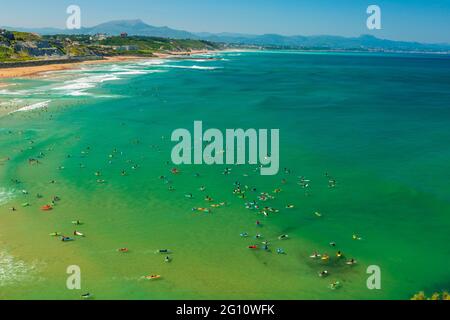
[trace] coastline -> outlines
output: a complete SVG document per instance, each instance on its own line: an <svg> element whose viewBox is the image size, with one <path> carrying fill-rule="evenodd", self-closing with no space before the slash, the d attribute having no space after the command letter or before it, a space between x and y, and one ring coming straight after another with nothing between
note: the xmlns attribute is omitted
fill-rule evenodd
<svg viewBox="0 0 450 320"><path fill-rule="evenodd" d="M195 50L187 52L154 53L154 56L123 56L105 57L101 60L91 60L67 63L50 63L45 65L35 66L23 66L7 68L0 68L0 79L18 78L25 77L33 77L38 76L42 73L46 72L68 70L75 69L82 65L101 64L105 63L124 62L136 60L163 59L176 58L198 54L206 54L214 51L202 50ZM0 88L8 85L0 82Z"/></svg>
<svg viewBox="0 0 450 320"><path fill-rule="evenodd" d="M105 57L100 60L89 60L67 63L51 63L35 66L19 66L7 68L0 68L0 90L6 89L14 84L7 81L1 82L4 80L26 78L32 79L41 77L48 72L52 72L68 70L75 70L87 65L92 65L122 62L128 62L140 60L165 59L173 59L177 60L184 59L189 59L192 55L201 54L206 54L219 51L203 50L194 50L190 51L161 53L155 53L154 56L123 56ZM19 111L26 111L38 109L45 109L49 101L37 102L33 104L24 106L17 106L5 101L0 102L0 118Z"/></svg>
<svg viewBox="0 0 450 320"><path fill-rule="evenodd" d="M280 96L291 97L302 104L320 105L335 79L323 73L320 81L326 81L312 102L309 96L297 98L297 86L286 86L285 78L307 86L308 79L304 79L302 68L290 70L294 57L278 58L286 72L273 80L271 71L275 68L266 62L278 57L230 60L234 69L233 78L218 77L219 83L211 83L214 73L173 70L179 76L143 77L138 86L112 86L117 94L126 92L130 98L141 99L136 107L103 104L100 100L91 100L94 105L81 112L72 107L50 120L48 116L20 116L0 120L11 133L1 134L2 154L12 158L0 171L6 190L18 189L13 199L1 208L2 239L8 239L7 254L31 267L37 257L46 265L31 275L44 278L41 283L30 279L1 290L0 297L79 299L79 293L61 289L64 273L66 261L76 258L88 280L86 288L100 299L127 297L131 299L169 297L200 298L207 295L219 298L269 298L269 294L281 298L329 299L344 298L403 298L424 287L426 273L402 289L404 280L416 274L403 271L418 252L426 252L428 242L410 249L409 241L391 243L391 238L416 237L413 218L404 230L393 223L387 223L386 233L393 236L386 239L370 226L402 210L383 213L384 204L373 200L373 209L368 208L371 219L355 219L355 215L374 194L389 197L394 189L401 197L399 207L408 210L410 204L438 212L443 206L438 202L414 202L420 197L401 185L391 184L382 176L386 163L355 169L353 164L363 162L359 156L333 165L314 148L319 140L325 143L326 150L340 157L354 154L352 142L348 141L341 154L336 151L334 138L325 135L300 143L286 159L286 167L305 171L311 181L319 181L311 197L296 187L294 175L284 175L289 181L271 205L282 210L276 217L262 217L264 226L255 226L256 217L231 193L236 178L265 192L279 186L279 178L267 179L252 174L252 167L234 166L232 176L223 177L222 168L204 167L184 167L181 175L171 176L177 190L169 191L166 184L159 180L158 175L168 172L165 155L170 149L170 141L162 138L166 132L183 124L185 119L179 111L189 104L192 119L202 116L215 125L216 112L204 112L212 101L223 101L225 96L231 97L230 105L243 101L254 101L248 111L261 110L260 100L253 100L256 95L270 100L272 85ZM382 278L393 286L377 295L363 286L366 280L365 265L376 256L387 269ZM359 265L348 268L309 258L312 251L333 253L328 241L336 241L350 257L357 257ZM227 83L238 83L250 68L261 68L269 77L260 82L264 86L236 96L236 87ZM204 194L198 189L200 182L219 201L225 201L231 205L216 210L210 215L199 215L191 211L192 205L202 205ZM301 110L289 117L280 114L282 129L293 128L301 115L305 117L305 132L315 133L318 129L316 109L309 114ZM257 242L251 236L260 230L265 237L287 251L286 256L261 250L248 253L246 246ZM50 237L49 232L60 231L66 234L75 230L70 223L75 218L87 223L77 228L88 236L69 244ZM39 207L56 194L62 199L52 213L40 213ZM325 169L337 174L342 185L330 190L323 176ZM223 112L218 127L231 127L239 111ZM153 253L158 247L174 250L174 261L165 264L163 257ZM165 279L155 285L137 279L151 272L161 274ZM275 116L272 112L257 112L256 126L262 126ZM392 74L407 75L413 72L401 65L382 77L397 79ZM46 154L40 166L29 166L26 160L37 155L40 150ZM142 88L166 87L157 97L141 94ZM342 290L331 291L326 285L336 278L344 284ZM101 170L108 183L96 186L94 170ZM352 126L360 120L361 126L354 129L365 132L365 114L349 122ZM327 266L332 280L319 279L317 273ZM185 93L207 91L213 94L209 99L198 99L197 95ZM360 188L367 191L351 203L351 191ZM333 115L339 116L348 101L342 101ZM130 254L122 255L115 250L124 246L131 249ZM351 239L353 232L361 233L364 238L362 242ZM277 236L289 232L290 240L278 242ZM301 136L300 132L286 141L295 145ZM130 170L129 160L143 165L137 170ZM285 212L283 208L291 199L297 206ZM445 243L445 235L429 240L438 244ZM279 110L277 99L264 107ZM391 247L384 256L377 256L378 249ZM445 276L443 272L430 279L435 283ZM342 68L335 78L348 74L348 68ZM151 131L149 135L139 135L140 142L135 144L137 133ZM366 136L362 135L357 145L365 147ZM239 233L245 231L252 235L247 239L240 238ZM192 190L196 199L182 199ZM312 215L316 209L324 213L323 218ZM140 106L153 104L159 108L143 108L139 113ZM11 179L20 179L24 185L12 184ZM430 256L438 255L443 247L437 247ZM115 147L117 151L112 160L107 157ZM338 134L348 133L348 128L340 129L337 125ZM45 196L42 200L32 196L39 192ZM347 112L358 117L350 104ZM128 175L121 176L120 171L126 166ZM106 199L99 210L97 199ZM136 195L150 200L136 202ZM100 125L97 111L105 116ZM125 114L124 120L117 118L118 111ZM397 252L405 263L398 265ZM117 130L120 121L126 121L125 126ZM186 279L186 270L193 270L190 277ZM352 93L352 86L345 85L347 92ZM21 194L20 189L26 189L30 195ZM13 213L8 209L13 206L19 209ZM306 72L318 72L314 66ZM266 279L268 266L272 275ZM376 82L370 91L379 89ZM30 206L22 207L23 202L29 202ZM191 179L198 173L201 179ZM357 104L361 98L351 99ZM240 270L251 270L252 275ZM55 178L56 184L47 182ZM79 166L82 161L86 168Z"/></svg>
<svg viewBox="0 0 450 320"><path fill-rule="evenodd" d="M18 67L6 68L0 69L0 79L16 78L27 77L32 77L39 76L41 73L53 71L57 71L75 69L80 66L84 65L95 64L109 63L116 62L129 61L141 59L148 59L153 57L126 56L119 56L117 57L107 57L102 60L93 60L78 62L58 64L51 64L36 66L30 66ZM4 87L8 85L4 83L0 83L0 87Z"/></svg>

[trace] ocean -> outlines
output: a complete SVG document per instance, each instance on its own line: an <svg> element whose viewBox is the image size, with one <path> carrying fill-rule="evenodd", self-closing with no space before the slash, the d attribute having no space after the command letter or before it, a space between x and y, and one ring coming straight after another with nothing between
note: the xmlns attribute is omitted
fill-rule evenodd
<svg viewBox="0 0 450 320"><path fill-rule="evenodd" d="M0 299L80 299L81 294L89 292L97 299L408 299L418 291L432 292L450 289L450 202L449 191L450 153L450 57L441 55L338 53L311 53L287 51L221 52L180 60L158 59L83 66L76 70L53 72L31 79L7 79L9 86L0 88L0 107L20 110L0 118ZM206 128L280 129L280 170L277 176L261 176L256 165L180 165L178 174L171 173L172 132L179 127L193 130L193 121L201 121ZM66 289L67 267L74 265L81 267L81 290ZM367 267L376 265L381 269L381 289L369 290ZM265 215L258 210L246 208L246 203L256 200L260 206L277 209ZM66 243L48 234L56 231L76 239ZM58 196L51 212L39 209ZM233 192L239 186L246 191L244 200ZM328 260L310 258L314 252L329 256ZM162 275L159 280L145 280L146 275ZM341 285L333 291L329 285L337 280ZM84 233L85 237L72 236L75 230ZM160 249L169 249L169 254L155 253ZM351 258L358 262L352 266L345 263ZM264 250L262 241L269 241L268 250ZM118 248L129 248L127 253L118 252ZM288 239L278 240L279 235L289 235ZM72 225L73 220L80 220L82 225ZM271 195L264 202L261 193ZM317 275L326 269L327 277ZM191 210L209 207L208 211Z"/></svg>

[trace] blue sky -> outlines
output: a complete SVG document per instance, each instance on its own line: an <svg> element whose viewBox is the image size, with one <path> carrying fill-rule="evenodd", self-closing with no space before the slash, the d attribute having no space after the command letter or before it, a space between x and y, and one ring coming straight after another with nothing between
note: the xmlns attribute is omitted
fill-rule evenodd
<svg viewBox="0 0 450 320"><path fill-rule="evenodd" d="M277 0L102 0L30 0L20 1L2 0L0 7L0 25L28 27L64 27L67 16L66 9L69 4L78 4L82 10L82 26L90 26L111 20L139 18L150 24L164 26L196 32L206 31L211 32L233 32L259 34L268 33L276 33L288 35L318 35L322 34L352 36L363 34L372 34L379 37L400 40L428 42L450 42L450 0ZM382 30L369 31L366 27L366 7L372 4L380 5L382 12Z"/></svg>

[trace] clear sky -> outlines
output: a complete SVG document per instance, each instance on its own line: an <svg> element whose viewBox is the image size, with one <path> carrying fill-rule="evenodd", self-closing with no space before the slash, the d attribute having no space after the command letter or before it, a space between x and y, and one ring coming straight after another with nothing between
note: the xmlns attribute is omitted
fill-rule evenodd
<svg viewBox="0 0 450 320"><path fill-rule="evenodd" d="M7 26L34 27L56 27L63 28L67 17L66 9L69 4L79 5L82 10L82 25L87 27L111 20L139 18L152 25L170 27L195 32L233 32L257 34L276 33L287 35L318 35L323 34L332 35L355 36L362 34L371 34L379 37L397 40L406 40L426 42L450 42L450 0L278 0L108 0L0 0L0 25ZM366 27L366 8L372 4L380 5L382 12L382 30L369 31Z"/></svg>

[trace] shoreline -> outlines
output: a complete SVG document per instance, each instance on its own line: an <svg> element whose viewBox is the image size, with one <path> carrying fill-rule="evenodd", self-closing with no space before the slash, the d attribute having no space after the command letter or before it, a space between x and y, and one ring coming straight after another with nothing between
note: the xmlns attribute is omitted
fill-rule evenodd
<svg viewBox="0 0 450 320"><path fill-rule="evenodd" d="M16 67L6 68L0 69L0 79L20 78L27 77L33 77L38 76L42 73L46 72L67 70L74 69L80 66L86 65L118 62L127 61L137 60L142 59L151 59L155 57L128 56L120 56L116 57L107 57L101 60L91 60L78 62L66 63L58 64L58 63L42 65L38 66L30 66ZM5 87L9 84L0 82L0 87Z"/></svg>
<svg viewBox="0 0 450 320"><path fill-rule="evenodd" d="M42 73L54 71L58 71L76 69L80 66L87 65L130 61L137 60L160 59L165 59L185 57L197 54L205 54L217 51L203 50L192 50L194 51L184 52L156 53L154 56L125 56L105 57L99 60L89 60L77 62L65 63L52 63L36 66L22 66L7 68L0 68L0 79L20 78L27 77L34 77L38 76ZM7 87L9 84L0 82L0 88Z"/></svg>
<svg viewBox="0 0 450 320"><path fill-rule="evenodd" d="M220 51L204 50L195 50L187 52L156 53L154 56L123 56L105 57L100 60L89 60L67 63L52 63L35 66L19 66L8 68L0 68L0 91L14 85L14 82L2 81L3 80L27 78L30 79L42 77L49 72L53 72L69 70L76 70L86 65L91 65L126 62L145 60L170 59L179 60L186 59L190 59L192 55L201 54L215 53ZM21 111L29 111L37 109L45 109L50 101L38 102L25 106L15 106L0 99L0 118Z"/></svg>

